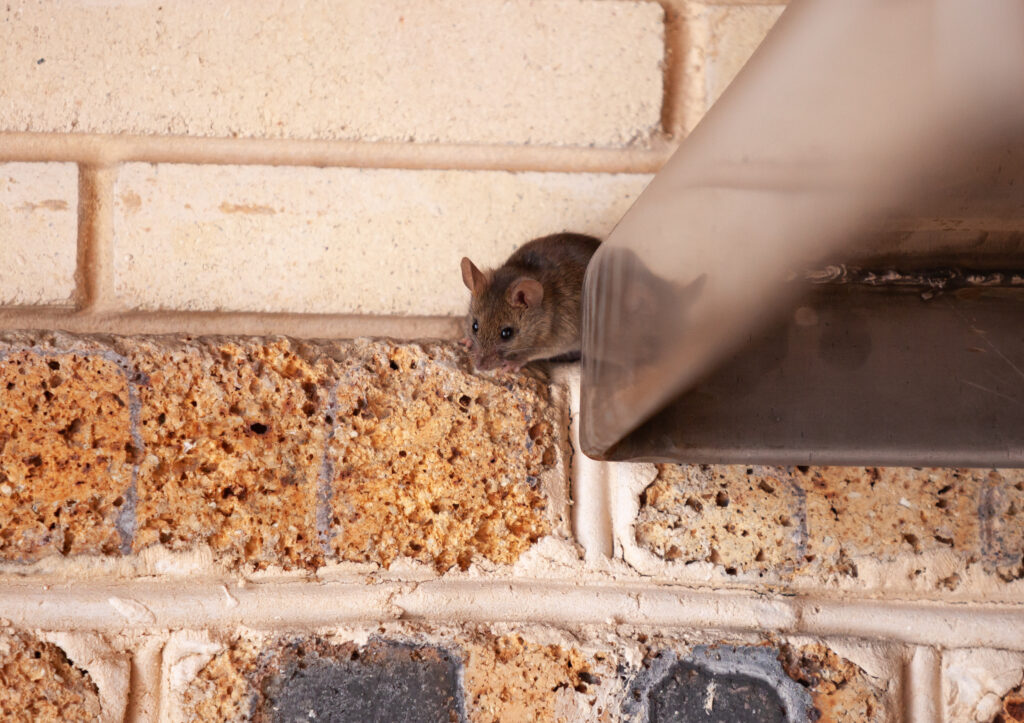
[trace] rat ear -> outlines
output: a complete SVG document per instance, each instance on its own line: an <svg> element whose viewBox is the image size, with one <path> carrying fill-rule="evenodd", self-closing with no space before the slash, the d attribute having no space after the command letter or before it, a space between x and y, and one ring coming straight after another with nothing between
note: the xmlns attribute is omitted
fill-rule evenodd
<svg viewBox="0 0 1024 723"><path fill-rule="evenodd" d="M543 297L543 285L538 281L527 277L523 277L516 280L511 286L509 290L509 300L512 305L533 308L539 306Z"/></svg>
<svg viewBox="0 0 1024 723"><path fill-rule="evenodd" d="M485 290L488 283L487 277L478 269L468 257L463 257L461 261L461 268L462 278L466 287L469 289L472 295L479 296Z"/></svg>

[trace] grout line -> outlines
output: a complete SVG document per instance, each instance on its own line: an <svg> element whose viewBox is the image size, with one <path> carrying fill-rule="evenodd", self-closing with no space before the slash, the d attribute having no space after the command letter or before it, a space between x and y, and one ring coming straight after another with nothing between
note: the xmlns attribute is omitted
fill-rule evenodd
<svg viewBox="0 0 1024 723"><path fill-rule="evenodd" d="M652 138L649 147L603 148L589 147L380 142L248 138L210 138L206 137L0 132L0 161L71 161L91 166L108 166L130 162L166 163L337 166L369 168L490 170L616 173L654 173L661 167L675 149L675 143L664 137Z"/></svg>
<svg viewBox="0 0 1024 723"><path fill-rule="evenodd" d="M903 711L906 723L942 723L943 715L940 708L942 701L940 655L934 648L918 647L913 650L912 656L906 668L903 695L904 706Z"/></svg>
<svg viewBox="0 0 1024 723"><path fill-rule="evenodd" d="M684 6L681 0L663 0L665 46L661 124L665 133L671 138L681 138L685 135L684 126L686 95L686 47L687 43Z"/></svg>
<svg viewBox="0 0 1024 723"><path fill-rule="evenodd" d="M156 637L144 641L130 658L130 681L127 708L125 718L126 723L156 723L160 706L162 660L164 641Z"/></svg>
<svg viewBox="0 0 1024 723"><path fill-rule="evenodd" d="M110 309L115 306L112 260L113 228L113 186L117 169L100 167L84 164L79 166L79 194L78 261L76 275L78 290L76 297L77 306L85 312L94 312Z"/></svg>
<svg viewBox="0 0 1024 723"><path fill-rule="evenodd" d="M461 332L461 318L442 316L398 316L243 312L135 311L86 311L80 312L57 308L21 307L0 309L0 331L54 329L81 334L98 333L124 335L147 334L234 335L247 336L286 336L309 339L325 338L386 337L403 340L434 338L455 339Z"/></svg>
<svg viewBox="0 0 1024 723"><path fill-rule="evenodd" d="M0 617L18 626L56 630L109 632L241 626L266 630L303 629L396 620L432 622L542 624L569 628L588 625L707 630L734 633L797 635L875 640L944 647L990 647L1024 651L1024 617L1019 606L983 604L902 603L867 600L828 600L809 597L693 590L654 584L571 583L532 579L458 580L437 579L419 583L382 580L371 586L361 579L345 582L264 581L238 585L236 581L192 577L186 586L181 579L145 580L112 583L100 580L83 580L65 584L11 581L0 588ZM935 666L923 658L921 680L933 680Z"/></svg>
<svg viewBox="0 0 1024 723"><path fill-rule="evenodd" d="M94 305L97 294L96 264L94 257L96 246L94 242L97 211L97 173L95 167L84 165L78 165L78 221L77 254L75 279L76 291L74 298L76 306L82 309L88 309Z"/></svg>

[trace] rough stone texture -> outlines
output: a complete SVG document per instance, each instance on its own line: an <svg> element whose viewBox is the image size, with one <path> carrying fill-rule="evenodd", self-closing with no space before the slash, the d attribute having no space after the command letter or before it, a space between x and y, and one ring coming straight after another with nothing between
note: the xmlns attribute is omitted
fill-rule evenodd
<svg viewBox="0 0 1024 723"><path fill-rule="evenodd" d="M627 692L622 704L623 721L720 721L724 723L759 723L766 721L837 723L890 723L898 720L894 681L889 679L874 679L859 666L820 643L795 645L783 642L777 645L731 645L724 642L695 646L688 650L676 650L677 645L657 637L643 643L647 652L641 665L628 673Z"/></svg>
<svg viewBox="0 0 1024 723"><path fill-rule="evenodd" d="M115 186L114 255L115 291L127 305L141 309L229 310L317 313L369 313L423 315L463 315L469 300L458 271L461 257L468 254L482 267L500 264L515 248L533 237L568 230L602 236L608 233L647 183L650 176L640 175L389 170L381 169L126 164L120 171Z"/></svg>
<svg viewBox="0 0 1024 723"><path fill-rule="evenodd" d="M78 167L71 163L0 163L0 294L0 305L57 305L70 303L74 292L77 250L78 206ZM12 99L5 88L5 108ZM0 58L0 68L4 58L11 57L5 53Z"/></svg>
<svg viewBox="0 0 1024 723"><path fill-rule="evenodd" d="M656 480L643 492L635 529L638 544L666 561L713 562L731 574L754 572L777 579L809 574L833 578L857 578L857 560L892 561L902 556L920 556L919 575L926 569L928 556L952 556L960 569L979 562L1008 580L1020 577L1024 537L1015 519L1024 502L1024 472L1017 470L981 470L835 467L784 468L774 467L661 465ZM935 581L942 589L955 589L961 580L957 572Z"/></svg>
<svg viewBox="0 0 1024 723"><path fill-rule="evenodd" d="M608 707L605 697L600 695L601 687L613 683L615 671L609 657L599 652L589 657L579 650L552 644L543 645L528 641L521 635L505 635L495 638L486 637L466 646L466 662L464 678L469 719L475 723L501 723L505 721L565 721L571 715L572 720L607 721L616 720L615 711Z"/></svg>
<svg viewBox="0 0 1024 723"><path fill-rule="evenodd" d="M1021 719L1021 688L1024 677L1024 653L1001 650L968 649L947 651L943 654L942 669L942 687L945 706L945 721L1003 721L1008 722Z"/></svg>
<svg viewBox="0 0 1024 723"><path fill-rule="evenodd" d="M465 721L465 715L459 676L461 660L440 647L374 639L365 644L332 643L313 636L273 642L261 650L242 640L233 643L201 669L185 694L185 716L198 721L232 721L325 720L339 723L394 720Z"/></svg>
<svg viewBox="0 0 1024 723"><path fill-rule="evenodd" d="M867 557L879 560L890 560L901 554L945 552L954 553L968 563L976 562L980 556L978 509L980 485L988 474L986 470L821 467L796 472L796 479L806 492L809 554L816 556L826 570L846 574L856 574L846 561L854 557Z"/></svg>
<svg viewBox="0 0 1024 723"><path fill-rule="evenodd" d="M1002 710L998 713L994 719L994 723L1024 723L1024 687L1019 687L1002 698Z"/></svg>
<svg viewBox="0 0 1024 723"><path fill-rule="evenodd" d="M687 131L691 130L705 113L722 94L761 43L785 8L785 4L738 4L692 3L685 6L687 39L684 71L689 79L687 88L684 126Z"/></svg>
<svg viewBox="0 0 1024 723"><path fill-rule="evenodd" d="M852 662L843 658L821 643L799 647L782 646L779 658L788 676L809 690L816 711L815 720L819 723L882 723L893 720L890 702L886 694L862 669Z"/></svg>
<svg viewBox="0 0 1024 723"><path fill-rule="evenodd" d="M403 346L382 343L368 346L342 363L336 405L337 425L329 445L332 551L343 560L378 562L386 566L402 555L446 569L454 565L466 568L477 554L499 563L513 563L521 553L551 529L546 499L540 488L540 475L556 463L556 411L547 405L545 386L523 377L516 382L467 374L464 356L443 345Z"/></svg>
<svg viewBox="0 0 1024 723"><path fill-rule="evenodd" d="M6 130L411 141L621 145L643 141L659 127L662 91L663 13L655 3L582 0L550 2L483 0L466 5L438 0L389 0L370 4L317 1L284 13L276 3L235 1L201 7L151 0L113 7L80 3L54 15L46 2L16 2L3 12L0 36L7 51L0 58L0 76L7 80L0 124Z"/></svg>
<svg viewBox="0 0 1024 723"><path fill-rule="evenodd" d="M776 657L776 651L766 647L720 645L708 646L700 645L681 658L671 649L650 654L635 673L622 708L624 720L639 723L677 723L703 721L718 723L793 723L808 719L813 710L809 693L785 674Z"/></svg>
<svg viewBox="0 0 1024 723"><path fill-rule="evenodd" d="M0 560L32 561L50 554L115 554L130 542L133 461L137 451L132 435L132 395L125 373L112 355L48 353L0 348ZM119 531L119 516L130 515Z"/></svg>
<svg viewBox="0 0 1024 723"><path fill-rule="evenodd" d="M777 468L759 467L661 465L657 480L643 492L636 528L637 542L666 560L705 561L720 565L730 571L760 571L791 569L802 562L801 553L806 543L806 531L801 514L801 491L786 472Z"/></svg>
<svg viewBox="0 0 1024 723"><path fill-rule="evenodd" d="M979 511L979 516L985 552L985 561L988 568L995 571L1006 582L1024 578L1024 470L992 470L982 477L982 499Z"/></svg>
<svg viewBox="0 0 1024 723"><path fill-rule="evenodd" d="M60 648L53 644L44 642L24 633L0 631L0 717L5 721L32 723L40 721L94 721L100 719L101 703L97 688L87 673L74 666Z"/></svg>
<svg viewBox="0 0 1024 723"><path fill-rule="evenodd" d="M158 337L107 338L25 333L0 338L0 559L28 561L50 554L138 552L157 544L178 552L208 545L217 561L232 567L314 570L330 559L388 564L402 555L445 569L479 559L508 564L563 521L561 508L549 508L548 492L560 485L559 410L549 402L547 385L529 373L499 377L474 375L464 352L450 344L401 344L367 340L315 344L286 339Z"/></svg>
<svg viewBox="0 0 1024 723"><path fill-rule="evenodd" d="M329 386L325 361L303 358L291 342L137 342L129 352L134 366L148 380L140 386L140 429L146 452L138 476L138 528L135 540L136 551L157 542L173 549L185 549L204 541L226 562L313 568L323 562L316 517L318 486L327 429L326 408Z"/></svg>

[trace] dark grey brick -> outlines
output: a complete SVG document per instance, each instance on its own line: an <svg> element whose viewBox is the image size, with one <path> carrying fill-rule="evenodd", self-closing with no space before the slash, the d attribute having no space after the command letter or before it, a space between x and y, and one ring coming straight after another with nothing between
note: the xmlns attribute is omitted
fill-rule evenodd
<svg viewBox="0 0 1024 723"><path fill-rule="evenodd" d="M278 669L264 679L253 717L257 721L292 722L328 721L332 723L460 723L466 719L459 682L460 661L448 652L439 648L376 640L362 648L298 642L287 648L278 662Z"/></svg>
<svg viewBox="0 0 1024 723"><path fill-rule="evenodd" d="M622 707L625 720L646 723L800 723L813 720L813 704L808 691L787 676L778 660L778 651L763 647L698 646L687 659L678 659L673 651L662 651L633 680L630 693Z"/></svg>

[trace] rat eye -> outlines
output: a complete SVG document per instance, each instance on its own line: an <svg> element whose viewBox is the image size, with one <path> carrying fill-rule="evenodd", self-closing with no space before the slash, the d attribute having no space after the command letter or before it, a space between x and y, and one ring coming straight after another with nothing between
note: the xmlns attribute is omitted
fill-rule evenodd
<svg viewBox="0 0 1024 723"><path fill-rule="evenodd" d="M479 326L478 321L474 319L473 323L472 324L472 331L476 334L479 330Z"/></svg>
<svg viewBox="0 0 1024 723"><path fill-rule="evenodd" d="M505 327L501 329L500 335L503 340L507 340L511 338L514 334L514 330L510 327Z"/></svg>

